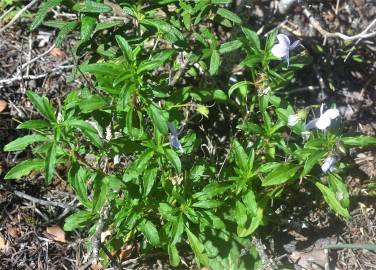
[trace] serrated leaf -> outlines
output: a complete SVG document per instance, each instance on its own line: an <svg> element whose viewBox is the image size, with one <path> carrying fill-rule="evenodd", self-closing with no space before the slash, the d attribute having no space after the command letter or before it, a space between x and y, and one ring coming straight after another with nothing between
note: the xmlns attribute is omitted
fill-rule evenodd
<svg viewBox="0 0 376 270"><path fill-rule="evenodd" d="M78 22L77 21L73 21L66 23L66 24L59 32L57 38L56 36L55 45L57 48L61 47L62 43L64 42L67 37L68 34L72 31L78 26Z"/></svg>
<svg viewBox="0 0 376 270"><path fill-rule="evenodd" d="M28 175L31 171L38 171L43 169L45 164L44 160L40 159L35 159L33 160L26 160L18 164L14 167L8 171L9 172L5 175L4 179L19 179L24 176Z"/></svg>
<svg viewBox="0 0 376 270"><path fill-rule="evenodd" d="M49 141L50 139L44 136L37 134L33 134L31 135L27 135L23 137L17 139L9 143L4 147L4 151L19 151L23 150L28 146L36 142L42 142Z"/></svg>

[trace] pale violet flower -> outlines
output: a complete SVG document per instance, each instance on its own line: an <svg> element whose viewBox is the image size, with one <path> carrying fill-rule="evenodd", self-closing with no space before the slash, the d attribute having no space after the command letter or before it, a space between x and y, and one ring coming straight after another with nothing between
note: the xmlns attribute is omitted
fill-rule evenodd
<svg viewBox="0 0 376 270"><path fill-rule="evenodd" d="M273 46L271 51L274 56L281 58L287 61L288 65L289 64L289 60L290 50L291 50L295 49L299 44L300 46L300 40L297 40L291 44L290 40L287 35L282 34L278 34L277 37L279 43Z"/></svg>
<svg viewBox="0 0 376 270"><path fill-rule="evenodd" d="M179 132L177 132L176 128L171 122L167 122L167 124L170 130L170 135L169 140L170 138L170 143L171 147L178 149L181 152L183 152L183 150L182 146L179 141L178 137L182 131L182 129L179 130Z"/></svg>
<svg viewBox="0 0 376 270"><path fill-rule="evenodd" d="M324 174L325 173L328 171L333 172L335 168L335 158L331 156L328 156L324 161L321 167L321 168Z"/></svg>
<svg viewBox="0 0 376 270"><path fill-rule="evenodd" d="M288 125L290 126L294 126L298 123L300 119L298 115L296 114L291 114L293 115L289 115L288 118Z"/></svg>
<svg viewBox="0 0 376 270"><path fill-rule="evenodd" d="M320 117L312 120L308 123L305 126L305 130L308 130L313 128L317 128L321 130L325 130L326 129L331 125L331 121L335 119L339 116L339 112L338 109L329 109L324 112L323 111L323 107L324 105L322 103L320 110Z"/></svg>

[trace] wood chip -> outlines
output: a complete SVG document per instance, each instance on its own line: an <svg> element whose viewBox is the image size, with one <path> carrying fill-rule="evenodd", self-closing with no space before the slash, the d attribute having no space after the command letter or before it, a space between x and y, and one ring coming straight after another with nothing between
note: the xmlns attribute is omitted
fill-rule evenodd
<svg viewBox="0 0 376 270"><path fill-rule="evenodd" d="M0 252L7 252L9 248L9 244L0 234Z"/></svg>
<svg viewBox="0 0 376 270"><path fill-rule="evenodd" d="M0 112L4 111L7 107L7 102L4 100L0 99Z"/></svg>
<svg viewBox="0 0 376 270"><path fill-rule="evenodd" d="M65 243L66 242L65 237L65 232L57 225L52 225L54 226L47 227L46 231L48 235L49 235L53 238L52 239L56 241Z"/></svg>

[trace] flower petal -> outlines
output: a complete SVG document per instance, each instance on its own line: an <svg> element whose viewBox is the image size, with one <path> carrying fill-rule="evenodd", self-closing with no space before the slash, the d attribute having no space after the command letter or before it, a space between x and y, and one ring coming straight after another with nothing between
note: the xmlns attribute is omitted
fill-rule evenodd
<svg viewBox="0 0 376 270"><path fill-rule="evenodd" d="M279 34L278 33L277 38L279 42L279 44L283 45L285 47L289 48L290 46L290 41L287 35L281 34Z"/></svg>
<svg viewBox="0 0 376 270"><path fill-rule="evenodd" d="M301 44L300 40L297 40L291 44L290 49L293 50L294 49Z"/></svg>
<svg viewBox="0 0 376 270"><path fill-rule="evenodd" d="M168 128L169 128L171 133L174 135L176 135L177 132L175 127L171 122L167 122Z"/></svg>
<svg viewBox="0 0 376 270"><path fill-rule="evenodd" d="M281 44L278 44L274 45L271 51L274 56L282 58L288 55L289 53L289 49L288 47Z"/></svg>
<svg viewBox="0 0 376 270"><path fill-rule="evenodd" d="M329 156L330 157L327 157L324 161L324 162L321 167L322 171L325 173L329 170L331 173L334 169L335 158L334 160L334 158Z"/></svg>
<svg viewBox="0 0 376 270"><path fill-rule="evenodd" d="M339 115L339 110L337 109L327 109L329 110L325 111L324 115L325 115L331 119L333 119L337 118L340 114Z"/></svg>
<svg viewBox="0 0 376 270"><path fill-rule="evenodd" d="M309 122L304 126L304 130L308 130L316 127L316 123L319 119L317 118L315 119L314 119Z"/></svg>
<svg viewBox="0 0 376 270"><path fill-rule="evenodd" d="M321 130L324 130L330 126L331 122L331 120L329 116L323 115L318 119L318 121L316 123L316 127Z"/></svg>

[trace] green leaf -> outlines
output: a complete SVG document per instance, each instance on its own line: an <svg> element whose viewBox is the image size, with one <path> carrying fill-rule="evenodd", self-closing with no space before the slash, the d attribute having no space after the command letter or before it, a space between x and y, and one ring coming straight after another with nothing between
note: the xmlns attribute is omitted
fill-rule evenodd
<svg viewBox="0 0 376 270"><path fill-rule="evenodd" d="M19 179L24 176L28 175L31 171L39 171L43 169L44 167L44 160L40 159L36 159L32 160L27 160L23 161L8 171L9 172L5 175L4 179Z"/></svg>
<svg viewBox="0 0 376 270"><path fill-rule="evenodd" d="M237 24L241 24L242 22L241 18L239 16L232 12L224 8L218 8L217 13L219 15L226 19L227 19Z"/></svg>
<svg viewBox="0 0 376 270"><path fill-rule="evenodd" d="M102 208L106 201L109 189L109 178L102 174L98 173L94 180L94 185L93 206L93 212L99 212L101 208Z"/></svg>
<svg viewBox="0 0 376 270"><path fill-rule="evenodd" d="M66 24L61 30L60 30L58 35L55 40L55 46L57 47L61 47L62 43L64 42L67 37L68 34L72 31L78 26L78 22L76 21L72 21L67 23Z"/></svg>
<svg viewBox="0 0 376 270"><path fill-rule="evenodd" d="M181 162L179 157L174 150L170 149L165 149L166 156L167 158L171 163L174 167L176 169L177 173L180 173L181 171Z"/></svg>
<svg viewBox="0 0 376 270"><path fill-rule="evenodd" d="M98 131L90 124L89 123L82 120L68 120L70 121L65 121L64 123L69 126L79 128L81 131L90 141L92 143L99 148L103 147L102 146L102 141L98 134Z"/></svg>
<svg viewBox="0 0 376 270"><path fill-rule="evenodd" d="M252 219L249 227L238 226L237 229L237 233L239 237L246 237L253 233L261 224L263 219L263 212L262 208L258 208L256 214Z"/></svg>
<svg viewBox="0 0 376 270"><path fill-rule="evenodd" d="M318 151L313 151L313 152L307 159L304 165L303 171L300 176L300 177L304 177L305 176L311 171L315 164L317 164L319 160L321 160L324 155L325 155L326 151L320 150L316 150Z"/></svg>
<svg viewBox="0 0 376 270"><path fill-rule="evenodd" d="M261 127L258 125L254 123L246 122L247 123L243 123L237 126L238 129L251 133L256 134L262 134L263 131Z"/></svg>
<svg viewBox="0 0 376 270"><path fill-rule="evenodd" d="M56 122L56 118L55 114L51 105L46 97L42 97L35 93L31 91L27 91L26 93L28 97L31 101L34 106L45 118L51 122Z"/></svg>
<svg viewBox="0 0 376 270"><path fill-rule="evenodd" d="M59 5L62 1L63 0L48 0L43 3L39 9L30 27L31 31L35 30L42 22L50 9Z"/></svg>
<svg viewBox="0 0 376 270"><path fill-rule="evenodd" d="M96 24L95 32L111 28L114 28L116 26L120 26L124 24L124 21L122 20L113 20L106 22L101 22Z"/></svg>
<svg viewBox="0 0 376 270"><path fill-rule="evenodd" d="M236 50L242 47L242 42L238 40L234 40L232 41L231 41L221 44L219 51L220 54L223 54L231 52Z"/></svg>
<svg viewBox="0 0 376 270"><path fill-rule="evenodd" d="M68 176L69 182L72 187L74 190L79 200L84 206L88 208L92 208L92 206L88 198L87 189L87 181L89 177L87 170L77 164L74 164L69 171Z"/></svg>
<svg viewBox="0 0 376 270"><path fill-rule="evenodd" d="M45 162L46 180L47 184L50 184L52 181L53 175L55 171L55 167L57 159L56 156L56 144L57 143L53 142L47 152L47 154Z"/></svg>
<svg viewBox="0 0 376 270"><path fill-rule="evenodd" d="M361 136L349 137L342 137L341 140L344 145L351 146L361 146L376 145L376 137L371 136L359 135Z"/></svg>
<svg viewBox="0 0 376 270"><path fill-rule="evenodd" d="M85 99L83 103L82 101L79 105L80 108L83 113L89 113L93 111L101 109L107 105L107 101L102 97L98 95L92 95L86 98Z"/></svg>
<svg viewBox="0 0 376 270"><path fill-rule="evenodd" d="M143 186L144 196L147 196L150 192L153 186L157 175L158 169L159 168L155 168L151 169L148 169L145 173L143 179Z"/></svg>
<svg viewBox="0 0 376 270"><path fill-rule="evenodd" d="M248 157L241 144L236 140L234 140L233 145L233 150L234 152L236 165L244 172L247 172L248 170L248 165L247 160L248 162Z"/></svg>
<svg viewBox="0 0 376 270"><path fill-rule="evenodd" d="M285 164L279 164L279 166L274 170L267 175L266 176L263 180L262 186L266 186L277 185L284 183L293 178L300 167L299 165Z"/></svg>
<svg viewBox="0 0 376 270"><path fill-rule="evenodd" d="M207 209L216 208L222 205L222 203L221 201L213 200L200 200L202 201L198 201L192 204L192 207L201 208Z"/></svg>
<svg viewBox="0 0 376 270"><path fill-rule="evenodd" d="M234 211L235 216L235 220L237 224L244 227L246 223L247 219L247 210L243 203L239 201L236 201L235 206L235 213Z"/></svg>
<svg viewBox="0 0 376 270"><path fill-rule="evenodd" d="M180 214L176 220L177 221L173 222L171 232L171 244L176 244L179 240L181 236L184 231L184 227L185 229L183 214Z"/></svg>
<svg viewBox="0 0 376 270"><path fill-rule="evenodd" d="M319 189L323 195L324 199L333 210L337 213L341 215L346 218L349 218L350 216L347 209L343 207L342 207L341 203L337 200L336 195L333 191L324 185L319 182L316 182L315 184Z"/></svg>
<svg viewBox="0 0 376 270"><path fill-rule="evenodd" d="M333 173L329 173L331 174L328 174L328 181L330 189L335 193L336 197L344 208L348 208L350 204L349 195L347 188L347 185L344 183L339 175Z"/></svg>
<svg viewBox="0 0 376 270"><path fill-rule="evenodd" d="M175 245L171 244L169 245L168 246L169 261L171 265L171 266L175 267L179 266L180 262L180 258L178 252L178 251Z"/></svg>
<svg viewBox="0 0 376 270"><path fill-rule="evenodd" d="M170 221L174 221L176 220L175 213L176 212L174 208L168 204L166 203L159 203L159 212L164 219Z"/></svg>
<svg viewBox="0 0 376 270"><path fill-rule="evenodd" d="M247 193L242 196L242 201L243 199L244 204L249 212L254 216L256 215L257 211L257 204L255 195L253 191L251 190L250 189Z"/></svg>
<svg viewBox="0 0 376 270"><path fill-rule="evenodd" d="M50 127L50 125L47 121L43 120L30 120L26 121L17 126L17 129L41 129L45 128Z"/></svg>
<svg viewBox="0 0 376 270"><path fill-rule="evenodd" d="M230 89L228 91L228 95L230 98L232 94L236 89L240 89L241 87L245 87L250 84L252 83L248 81L241 81L237 83L236 83L230 87Z"/></svg>
<svg viewBox="0 0 376 270"><path fill-rule="evenodd" d="M80 65L80 69L83 73L87 73L86 72L97 76L100 75L105 76L109 76L113 77L119 73L121 71L120 67L116 64L110 63L94 63L96 64L92 64Z"/></svg>
<svg viewBox="0 0 376 270"><path fill-rule="evenodd" d="M129 44L125 38L119 35L116 35L115 37L118 44L123 54L123 55L128 62L130 62L134 61L134 58L131 46Z"/></svg>
<svg viewBox="0 0 376 270"><path fill-rule="evenodd" d="M42 142L49 141L50 139L44 136L37 134L33 134L31 135L27 135L23 137L17 139L9 143L4 147L4 151L19 151L23 150L28 146L36 142Z"/></svg>
<svg viewBox="0 0 376 270"><path fill-rule="evenodd" d="M65 221L63 229L66 231L72 231L76 229L83 228L88 225L91 221L93 219L94 215L92 212L86 211L79 211L66 218Z"/></svg>
<svg viewBox="0 0 376 270"><path fill-rule="evenodd" d="M168 132L168 128L166 119L163 117L161 109L152 104L152 105L149 106L148 111L149 114L155 126L158 130L158 131L164 135L166 135Z"/></svg>
<svg viewBox="0 0 376 270"><path fill-rule="evenodd" d="M145 71L154 70L161 66L163 63L162 61L158 60L150 60L141 62L137 70L137 74L141 74L145 72Z"/></svg>
<svg viewBox="0 0 376 270"><path fill-rule="evenodd" d="M141 228L140 228L143 233L148 241L154 246L155 246L159 245L160 241L159 234L157 229L154 224L150 221L145 219L144 222L141 223Z"/></svg>
<svg viewBox="0 0 376 270"><path fill-rule="evenodd" d="M213 50L211 55L210 62L210 67L209 71L212 76L216 74L219 68L220 62L220 56L218 50Z"/></svg>
<svg viewBox="0 0 376 270"><path fill-rule="evenodd" d="M187 228L185 228L188 238L188 240L193 251L195 255L198 260L198 262L204 265L208 265L208 258L207 254L204 253L204 246L198 238Z"/></svg>
<svg viewBox="0 0 376 270"><path fill-rule="evenodd" d="M72 8L74 11L86 13L100 13L111 12L112 10L112 8L110 6L100 3L94 1L86 0L85 1L80 3L76 3Z"/></svg>
<svg viewBox="0 0 376 270"><path fill-rule="evenodd" d="M250 43L251 47L252 47L257 50L260 50L260 41L258 36L257 33L245 27L241 27L242 30L246 38Z"/></svg>
<svg viewBox="0 0 376 270"><path fill-rule="evenodd" d="M81 20L81 24L80 37L82 41L86 41L89 40L96 26L97 19L95 16L86 14L88 15L84 15Z"/></svg>

